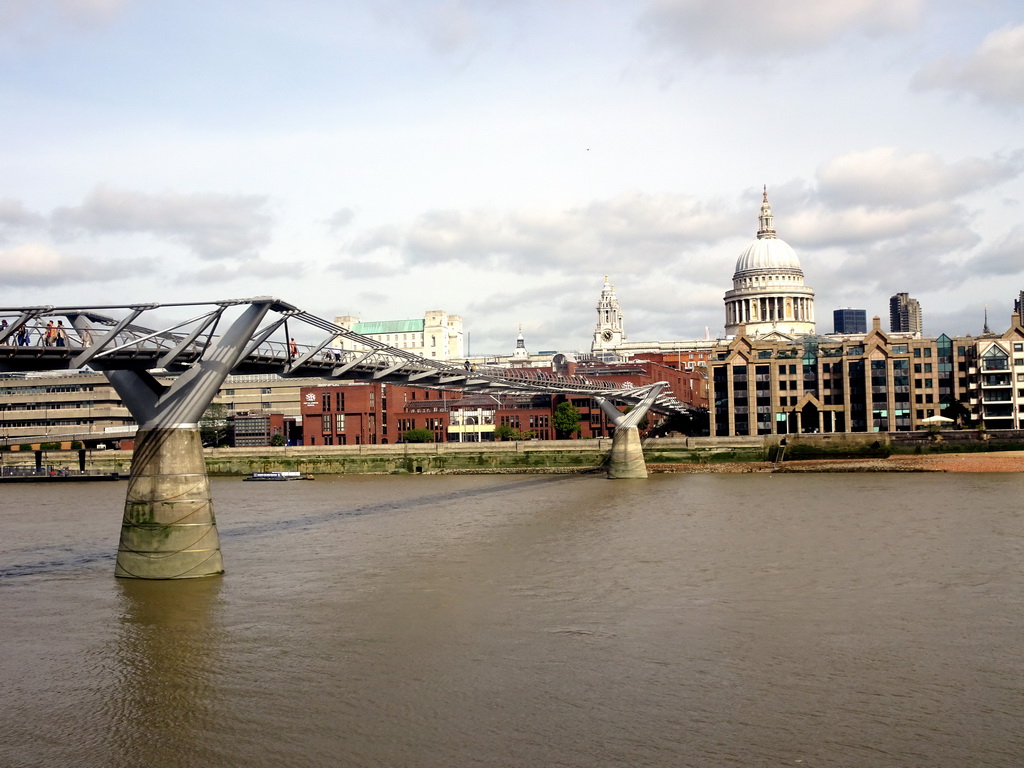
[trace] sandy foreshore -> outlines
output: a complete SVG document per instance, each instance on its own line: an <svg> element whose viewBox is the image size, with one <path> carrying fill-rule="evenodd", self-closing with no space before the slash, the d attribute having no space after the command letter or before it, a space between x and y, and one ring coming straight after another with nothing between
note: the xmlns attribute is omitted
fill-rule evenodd
<svg viewBox="0 0 1024 768"><path fill-rule="evenodd" d="M984 472L1010 473L1024 472L1024 451L1006 451L1000 452L935 454L925 455L894 455L887 458L842 459L786 461L776 467L770 462L758 462L710 464L648 464L648 470L653 473L737 473L770 472Z"/></svg>

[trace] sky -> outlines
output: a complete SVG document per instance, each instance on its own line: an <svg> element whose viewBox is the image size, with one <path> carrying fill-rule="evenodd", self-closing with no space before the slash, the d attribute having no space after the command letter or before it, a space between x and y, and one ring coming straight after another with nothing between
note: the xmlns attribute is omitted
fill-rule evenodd
<svg viewBox="0 0 1024 768"><path fill-rule="evenodd" d="M818 332L832 332L832 310L852 306L888 321L888 298L902 291L921 301L926 335L982 333L986 308L992 330L1004 331L1024 279L1024 4L1015 0L422 0L0 0L0 306L206 301L272 295L326 318L351 314L364 320L415 319L432 309L462 315L472 354L511 354L520 326L529 350L588 351L605 274L616 288L629 341L715 338L724 334L724 293L730 289L737 256L756 235L763 186L768 190L778 236L794 247L814 296Z"/></svg>

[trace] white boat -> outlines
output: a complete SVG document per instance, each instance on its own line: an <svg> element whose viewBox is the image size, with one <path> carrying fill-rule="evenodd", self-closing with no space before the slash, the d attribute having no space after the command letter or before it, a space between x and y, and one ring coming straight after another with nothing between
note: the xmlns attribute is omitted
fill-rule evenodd
<svg viewBox="0 0 1024 768"><path fill-rule="evenodd" d="M302 480L312 480L313 476L304 474L297 471L274 471L272 472L254 472L248 477L244 478L245 481L279 481Z"/></svg>

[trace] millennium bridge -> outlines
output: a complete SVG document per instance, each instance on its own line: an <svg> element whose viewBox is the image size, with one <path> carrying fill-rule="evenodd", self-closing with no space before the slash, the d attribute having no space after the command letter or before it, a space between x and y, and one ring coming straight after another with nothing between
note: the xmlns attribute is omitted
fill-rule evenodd
<svg viewBox="0 0 1024 768"><path fill-rule="evenodd" d="M89 306L0 307L0 372L92 369L105 375L139 425L132 461L115 573L119 577L159 579L200 577L224 572L198 423L229 374L276 374L281 376L376 381L434 389L495 394L546 394L585 395L594 399L615 425L608 475L612 479L647 477L637 425L647 413L686 414L693 408L665 393L666 381L635 387L588 377L547 375L526 369L473 367L428 359L355 333L272 296L198 303L159 303ZM295 337L316 339L315 343L296 343ZM618 405L630 406L625 414Z"/></svg>

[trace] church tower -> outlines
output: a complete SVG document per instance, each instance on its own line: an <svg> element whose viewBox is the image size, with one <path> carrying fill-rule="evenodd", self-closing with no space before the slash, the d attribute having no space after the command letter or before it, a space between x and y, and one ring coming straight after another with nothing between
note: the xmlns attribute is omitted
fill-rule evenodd
<svg viewBox="0 0 1024 768"><path fill-rule="evenodd" d="M512 355L513 359L525 359L530 356L526 347L525 340L522 331L522 326L520 323L516 343L516 347Z"/></svg>
<svg viewBox="0 0 1024 768"><path fill-rule="evenodd" d="M602 290L597 306L597 313L598 317L593 338L591 352L595 354L608 351L614 351L626 338L623 328L623 316L613 287L609 282L606 274Z"/></svg>

